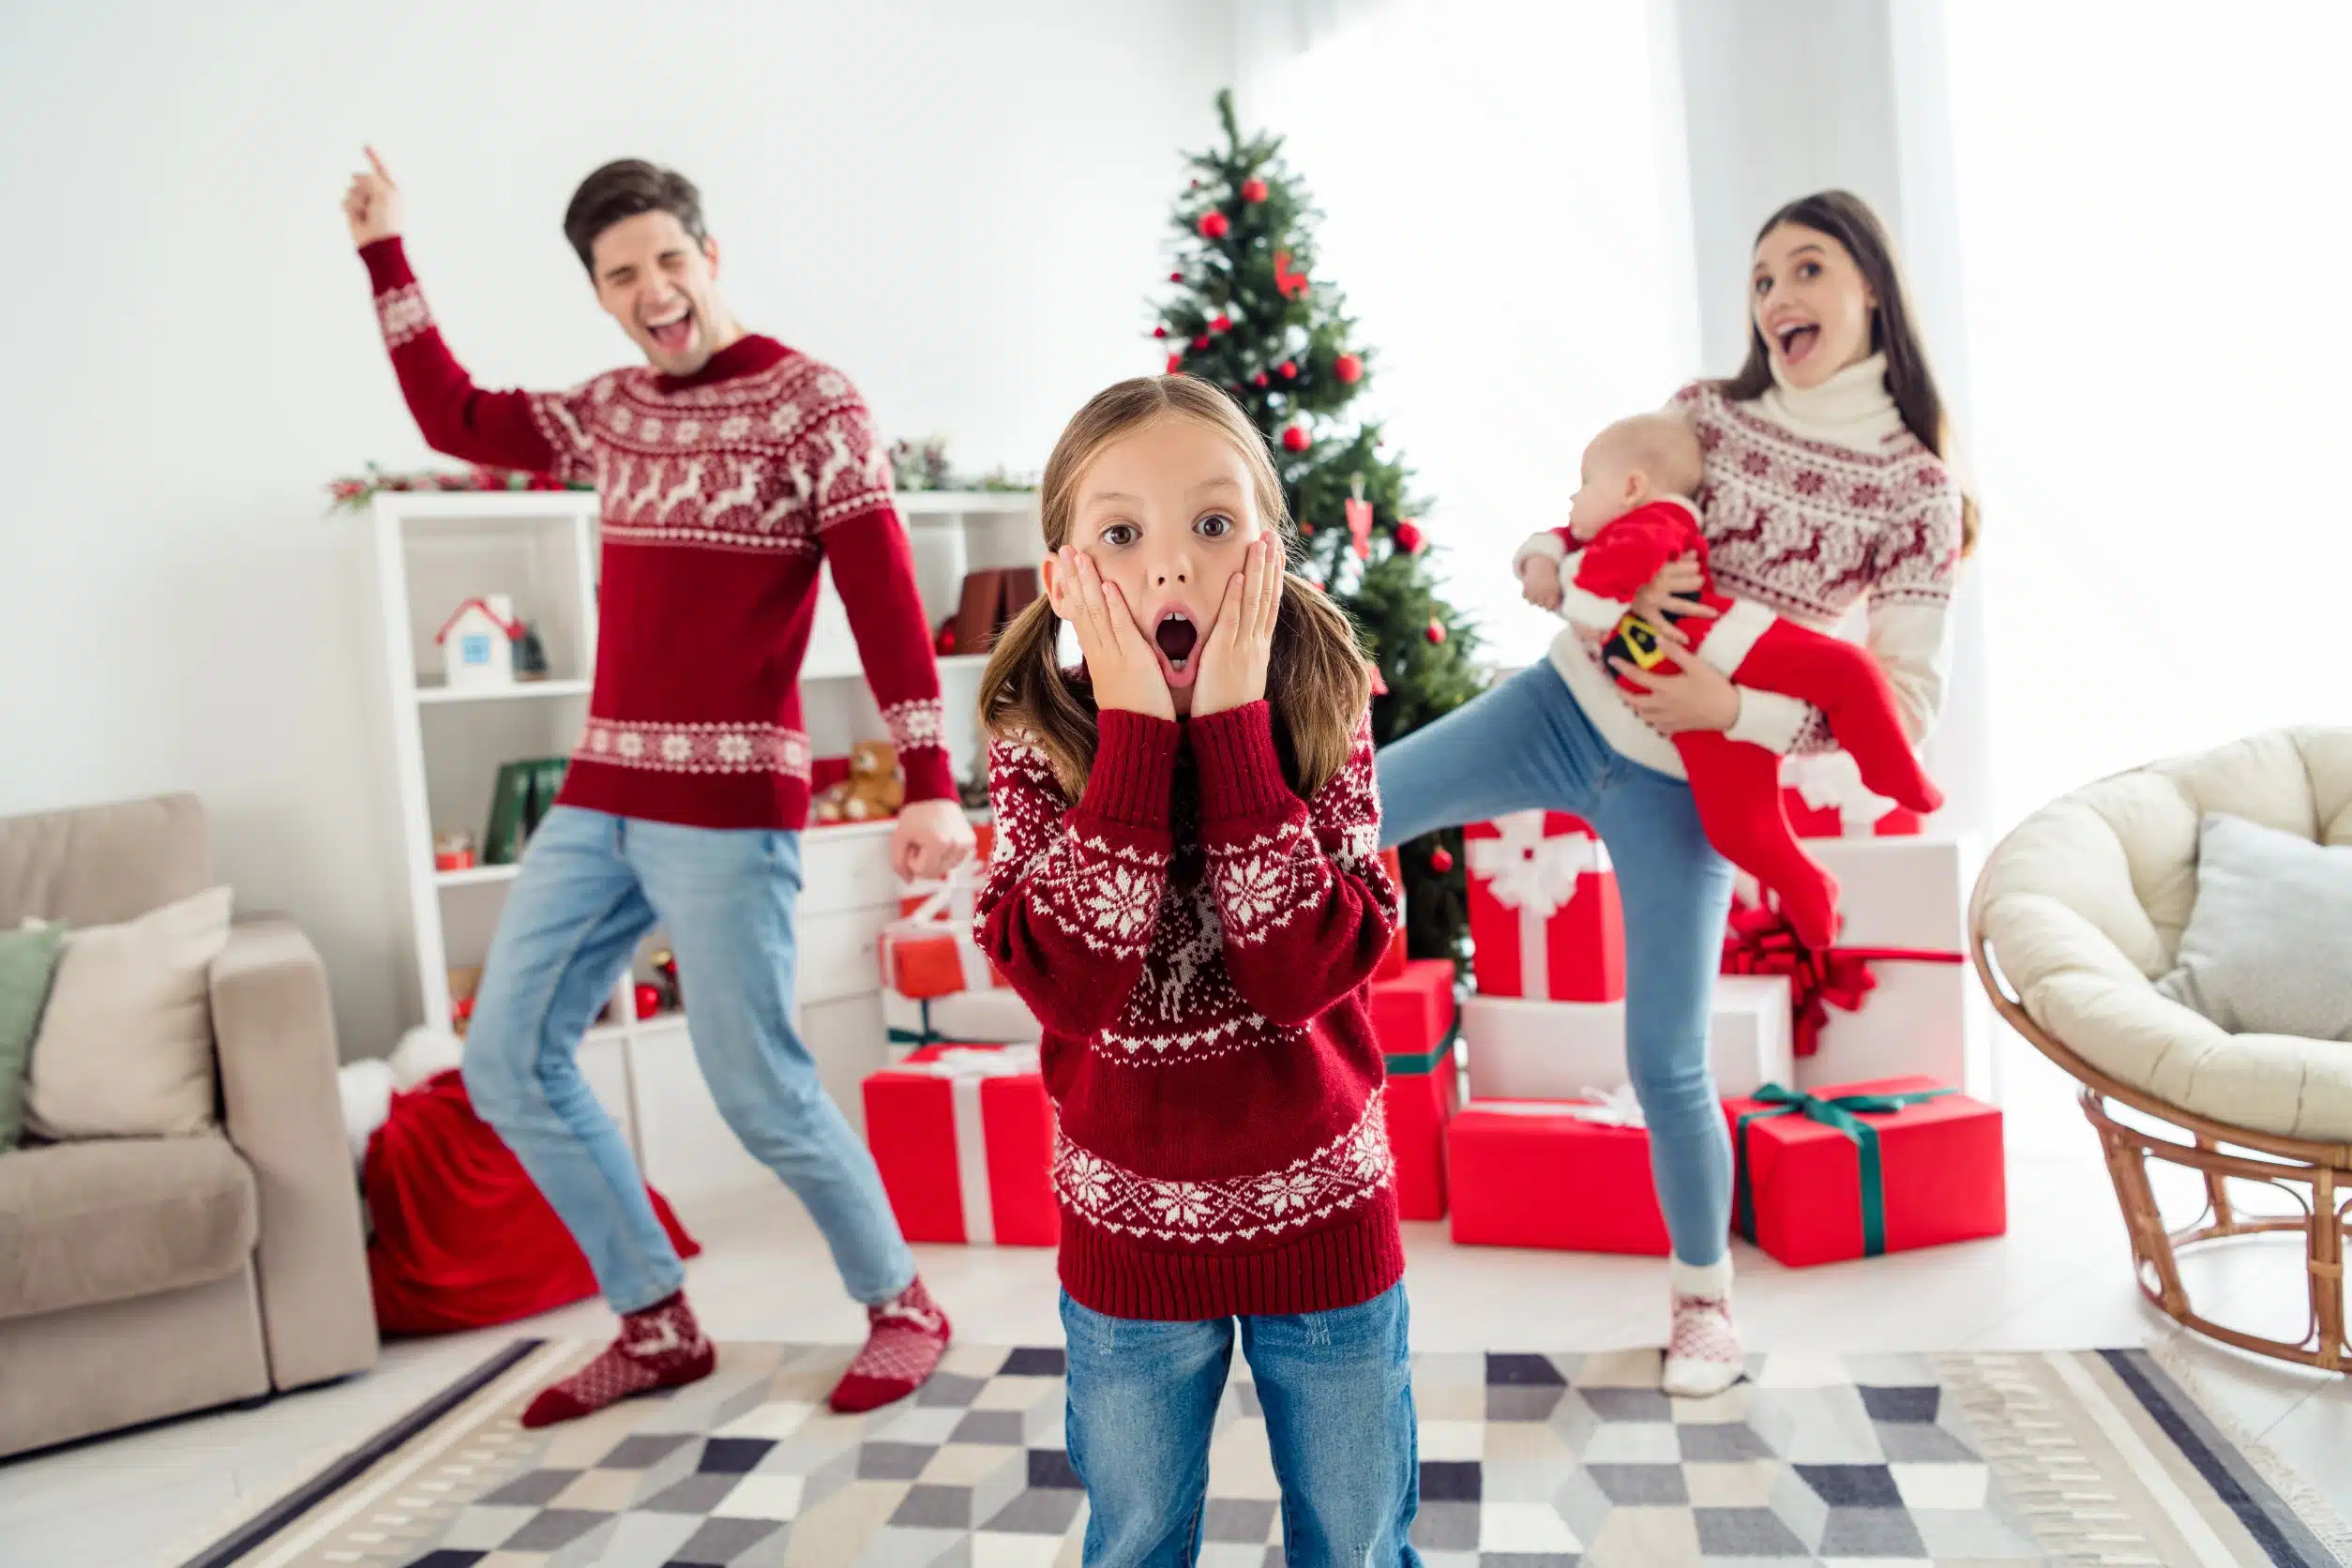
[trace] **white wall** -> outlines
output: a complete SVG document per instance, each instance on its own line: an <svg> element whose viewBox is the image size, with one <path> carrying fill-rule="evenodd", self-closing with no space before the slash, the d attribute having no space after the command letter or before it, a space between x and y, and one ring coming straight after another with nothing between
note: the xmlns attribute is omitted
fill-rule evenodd
<svg viewBox="0 0 2352 1568"><path fill-rule="evenodd" d="M402 928L367 641L376 635L361 521L322 516L322 484L371 460L404 468L427 462L386 366L337 204L363 140L378 144L409 193L411 250L454 348L485 384L562 384L624 360L628 346L593 305L558 222L576 180L609 156L671 161L701 183L731 299L747 322L849 369L892 434L948 433L961 464L1038 469L1063 418L1100 384L1158 364L1143 328L1180 149L1205 142L1231 51L1227 18L1180 0L690 5L654 8L611 3L173 6L152 2L11 8L0 29L0 165L9 171L0 294L9 303L10 373L0 386L0 813L189 788L213 810L219 864L244 908L291 911L328 957L347 1056L387 1047L408 1002L394 986Z"/></svg>

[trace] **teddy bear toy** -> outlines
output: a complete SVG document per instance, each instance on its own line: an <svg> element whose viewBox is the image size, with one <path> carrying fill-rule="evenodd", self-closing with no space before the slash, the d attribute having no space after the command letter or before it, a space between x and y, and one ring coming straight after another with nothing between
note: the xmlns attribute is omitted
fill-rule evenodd
<svg viewBox="0 0 2352 1568"><path fill-rule="evenodd" d="M904 781L894 746L889 742L868 741L853 745L849 761L849 777L830 785L816 796L813 805L816 820L822 823L866 821L896 815L904 802Z"/></svg>

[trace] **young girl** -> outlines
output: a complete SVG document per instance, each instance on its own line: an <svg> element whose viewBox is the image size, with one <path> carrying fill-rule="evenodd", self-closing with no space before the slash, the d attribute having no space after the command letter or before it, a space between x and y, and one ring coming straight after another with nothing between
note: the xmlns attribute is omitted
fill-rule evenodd
<svg viewBox="0 0 2352 1568"><path fill-rule="evenodd" d="M1063 1214L1060 1267L1068 1356L1067 1448L1092 1505L1083 1557L1089 1566L1188 1564L1199 1550L1211 1436L1238 1325L1267 1425L1291 1564L1418 1564L1406 1535L1419 1498L1401 1249L1380 1092L1383 1070L1362 995L1399 916L1399 894L1379 862L1366 668L1345 616L1311 586L1285 580L1283 492L1261 439L1227 398L1203 381L1177 375L1124 382L1094 397L1063 433L1044 474L1045 597L1030 606L1001 637L983 680L997 847L974 922L982 946L1043 1023L1043 1071L1060 1117L1053 1175ZM1084 668L1064 671L1056 641L1074 626Z"/></svg>
<svg viewBox="0 0 2352 1568"><path fill-rule="evenodd" d="M1604 665L1594 640L1569 630L1554 641L1549 659L1380 754L1385 842L1539 806L1575 813L1593 822L1617 866L1627 942L1627 1066L1651 1130L1655 1184L1673 1244L1670 1334L1662 1381L1670 1393L1699 1396L1730 1385L1743 1367L1729 1311L1731 1153L1707 1058L1707 1032L1734 873L1705 840L1671 734L1711 729L1783 752L1822 749L1828 739L1819 713L1794 698L1741 687L1696 657L1666 678L1612 662L1638 689L1628 692ZM1751 352L1738 377L1684 388L1672 404L1693 426L1705 452L1700 524L1721 590L1823 630L1866 595L1869 649L1889 680L1908 739L1918 745L1937 716L1949 657L1949 604L1959 560L1973 541L1974 514L1941 458L1949 436L1887 234L1863 202L1835 190L1796 201L1766 221L1754 247ZM1633 601L1659 637L1688 647L1659 611L1700 612L1696 565L1669 565ZM1530 599L1555 601L1565 547L1548 531L1530 537L1516 561Z"/></svg>

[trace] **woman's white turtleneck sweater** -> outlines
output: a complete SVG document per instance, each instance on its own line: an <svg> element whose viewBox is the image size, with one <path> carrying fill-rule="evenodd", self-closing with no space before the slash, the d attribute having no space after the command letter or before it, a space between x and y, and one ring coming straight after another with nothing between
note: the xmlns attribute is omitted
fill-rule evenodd
<svg viewBox="0 0 2352 1568"><path fill-rule="evenodd" d="M1906 729L1915 745L1925 738L1940 709L1951 656L1951 601L1958 566L1961 528L1960 490L1941 460L1907 430L1884 384L1884 355L1872 355L1811 389L1790 385L1774 364L1775 385L1752 401L1728 402L1711 383L1686 386L1668 406L1694 425L1705 455L1701 524L1718 588L1819 630L1832 630L1858 598L1867 597L1867 644L1894 688ZM1570 628L1554 641L1548 656L1608 743L1628 760L1682 777L1679 753L1635 714L1595 652ZM1792 697L1741 686L1741 711L1729 735L1785 753L1826 749L1832 743L1819 711ZM1576 571L1559 535L1548 531L1530 536L1513 563L1539 552L1561 560L1563 580Z"/></svg>

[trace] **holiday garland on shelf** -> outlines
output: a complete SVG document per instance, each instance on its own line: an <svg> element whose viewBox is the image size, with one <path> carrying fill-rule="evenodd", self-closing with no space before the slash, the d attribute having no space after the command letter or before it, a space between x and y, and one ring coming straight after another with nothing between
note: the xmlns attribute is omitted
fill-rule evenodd
<svg viewBox="0 0 2352 1568"><path fill-rule="evenodd" d="M331 509L365 509L378 492L583 491L595 488L586 482L568 482L545 475L536 475L476 465L466 471L421 471L411 473L387 473L370 462L362 475L339 477L326 486L331 499Z"/></svg>
<svg viewBox="0 0 2352 1568"><path fill-rule="evenodd" d="M1178 262L1153 331L1168 347L1166 369L1197 374L1232 394L1270 444L1300 535L1291 568L1349 611L1378 669L1372 719L1376 745L1385 745L1467 702L1485 687L1473 626L1439 596L1429 565L1430 539L1416 519L1427 502L1410 493L1410 470L1385 451L1380 426L1352 420L1345 411L1371 382L1376 355L1358 345L1339 291L1315 276L1314 223L1321 217L1279 156L1280 139L1264 133L1244 140L1229 90L1217 96L1224 146L1188 158L1197 173L1174 208ZM1459 957L1467 936L1467 889L1459 868L1458 830L1448 829L1401 847L1412 955Z"/></svg>

